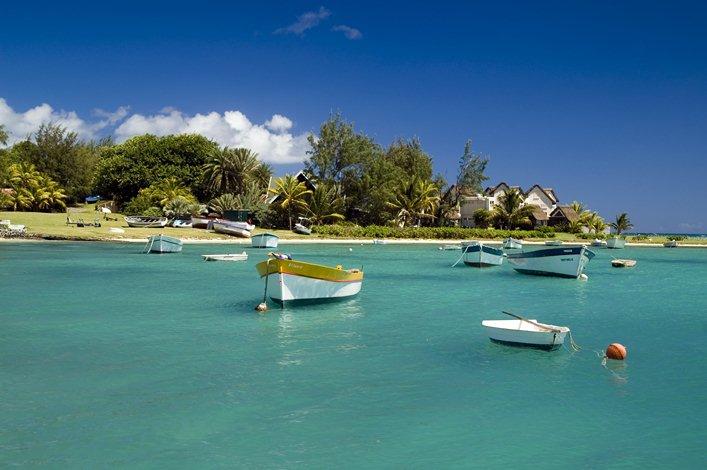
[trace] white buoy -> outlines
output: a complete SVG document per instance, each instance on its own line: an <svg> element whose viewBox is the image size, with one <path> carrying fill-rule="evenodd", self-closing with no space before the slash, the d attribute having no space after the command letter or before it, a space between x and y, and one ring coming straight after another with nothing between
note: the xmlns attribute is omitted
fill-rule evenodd
<svg viewBox="0 0 707 470"><path fill-rule="evenodd" d="M351 252L354 250L351 248L349 248L349 251Z"/></svg>
<svg viewBox="0 0 707 470"><path fill-rule="evenodd" d="M586 274L582 273L581 275L580 273L579 280L583 281L587 281L588 280L588 276Z"/></svg>

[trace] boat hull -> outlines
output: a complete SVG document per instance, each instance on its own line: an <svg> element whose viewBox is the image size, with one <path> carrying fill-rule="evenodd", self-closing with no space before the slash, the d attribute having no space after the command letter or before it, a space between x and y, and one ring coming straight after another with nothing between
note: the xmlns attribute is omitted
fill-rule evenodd
<svg viewBox="0 0 707 470"><path fill-rule="evenodd" d="M607 239L606 243L606 247L609 249L623 249L625 246L626 240L622 238L614 237Z"/></svg>
<svg viewBox="0 0 707 470"><path fill-rule="evenodd" d="M213 222L213 229L215 232L225 234L242 238L250 238L251 236L250 231L244 228L221 222Z"/></svg>
<svg viewBox="0 0 707 470"><path fill-rule="evenodd" d="M245 261L249 258L246 252L241 253L231 254L222 254L202 255L202 258L206 261Z"/></svg>
<svg viewBox="0 0 707 470"><path fill-rule="evenodd" d="M548 350L556 349L562 346L569 330L566 328L555 327L558 331L543 331L526 324L524 322L511 320L509 321L483 321L482 323L491 341L502 344L520 347L527 347ZM514 327L498 327L492 325L501 323L513 326Z"/></svg>
<svg viewBox="0 0 707 470"><path fill-rule="evenodd" d="M293 230L293 232L298 234L305 235L311 235L311 228L308 228L300 224L295 224Z"/></svg>
<svg viewBox="0 0 707 470"><path fill-rule="evenodd" d="M465 247L463 260L466 265L474 267L490 267L502 265L504 257L503 251L483 244L477 244L475 245L469 245Z"/></svg>
<svg viewBox="0 0 707 470"><path fill-rule="evenodd" d="M165 227L168 223L168 219L161 217L146 217L132 216L123 217L129 227L138 228L161 228Z"/></svg>
<svg viewBox="0 0 707 470"><path fill-rule="evenodd" d="M578 278L583 272L589 261L594 257L594 253L582 246L583 247L562 247L547 249L542 249L528 252L508 254L508 261L513 265L515 270L523 274L560 277L569 278Z"/></svg>
<svg viewBox="0 0 707 470"><path fill-rule="evenodd" d="M523 245L522 246L522 241L515 239L511 237L504 240L503 244L503 248L506 249L522 249Z"/></svg>
<svg viewBox="0 0 707 470"><path fill-rule="evenodd" d="M181 240L176 238L162 235L151 236L148 242L148 251L151 253L177 253L182 251L183 243Z"/></svg>
<svg viewBox="0 0 707 470"><path fill-rule="evenodd" d="M252 236L251 238L252 248L277 248L279 239L276 235L266 233Z"/></svg>

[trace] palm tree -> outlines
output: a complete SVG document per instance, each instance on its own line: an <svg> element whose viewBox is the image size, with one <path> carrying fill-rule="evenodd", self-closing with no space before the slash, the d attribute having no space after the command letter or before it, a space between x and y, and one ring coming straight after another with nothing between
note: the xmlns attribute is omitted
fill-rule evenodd
<svg viewBox="0 0 707 470"><path fill-rule="evenodd" d="M393 195L392 200L386 204L397 212L396 221L400 227L405 227L408 223L416 225L419 225L422 219L434 219L434 213L440 200L439 190L434 183L417 179L414 177L406 181L402 181Z"/></svg>
<svg viewBox="0 0 707 470"><path fill-rule="evenodd" d="M37 208L41 210L51 210L56 208L61 209L66 209L66 203L63 201L68 197L62 188L60 188L58 184L49 177L42 178L42 180L36 196Z"/></svg>
<svg viewBox="0 0 707 470"><path fill-rule="evenodd" d="M236 203L239 209L247 210L259 220L262 221L265 213L268 209L268 205L266 201L268 195L263 191L263 187L254 181L250 181L246 186L241 194L236 196Z"/></svg>
<svg viewBox="0 0 707 470"><path fill-rule="evenodd" d="M304 184L291 175L286 175L285 177L279 178L275 181L275 187L268 191L278 197L274 203L277 208L285 212L288 218L290 231L292 228L292 218L298 214L307 211L308 207L307 201L307 197L312 194L312 191L306 188Z"/></svg>
<svg viewBox="0 0 707 470"><path fill-rule="evenodd" d="M339 189L335 186L324 183L320 183L313 192L309 201L308 213L308 217L313 224L321 224L328 221L343 220L344 216L340 213L344 211L344 200L340 194Z"/></svg>
<svg viewBox="0 0 707 470"><path fill-rule="evenodd" d="M530 204L523 204L523 197L518 189L514 188L510 188L502 195L498 199L498 204L494 206L493 210L494 218L498 224L503 228L510 229L514 229L521 225L530 223L530 218L537 206Z"/></svg>
<svg viewBox="0 0 707 470"><path fill-rule="evenodd" d="M210 157L202 168L205 180L210 188L220 194L224 194L228 192L239 194L243 192L248 181L253 178L259 181L270 177L271 171L269 166L261 170L262 165L258 159L258 155L247 148L230 148L226 147Z"/></svg>
<svg viewBox="0 0 707 470"><path fill-rule="evenodd" d="M180 197L188 200L191 202L196 202L194 197L188 187L184 186L177 178L171 177L163 180L156 184L155 184L148 188L153 198L158 201L161 207L165 207L170 201Z"/></svg>
<svg viewBox="0 0 707 470"><path fill-rule="evenodd" d="M592 219L592 212L590 212L582 202L574 201L570 204L570 208L574 210L579 217L579 223L584 226L588 226L588 222Z"/></svg>
<svg viewBox="0 0 707 470"><path fill-rule="evenodd" d="M229 194L227 193L220 196L211 200L208 205L212 211L222 216L224 215L225 211L234 210L239 209L239 202L237 198L234 194Z"/></svg>
<svg viewBox="0 0 707 470"><path fill-rule="evenodd" d="M199 204L194 202L191 200L182 196L178 196L167 203L164 207L164 214L169 217L174 218L185 218L194 214L199 214L201 208Z"/></svg>
<svg viewBox="0 0 707 470"><path fill-rule="evenodd" d="M633 227L627 214L628 213L622 213L617 216L615 221L609 224L614 230L617 236Z"/></svg>
<svg viewBox="0 0 707 470"><path fill-rule="evenodd" d="M603 233L607 226L604 220L599 214L595 212L591 212L590 216L587 222L588 228L596 235Z"/></svg>

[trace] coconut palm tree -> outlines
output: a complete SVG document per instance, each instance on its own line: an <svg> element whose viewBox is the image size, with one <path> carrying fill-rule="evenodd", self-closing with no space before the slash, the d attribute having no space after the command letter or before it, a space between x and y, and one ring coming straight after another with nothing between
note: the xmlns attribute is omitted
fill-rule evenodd
<svg viewBox="0 0 707 470"><path fill-rule="evenodd" d="M574 210L579 217L579 223L583 226L588 226L588 222L592 219L592 212L588 210L586 206L582 202L574 201L570 204L570 208Z"/></svg>
<svg viewBox="0 0 707 470"><path fill-rule="evenodd" d="M517 188L511 188L498 198L498 204L494 206L493 211L495 221L500 227L508 229L515 229L521 225L530 223L530 218L537 206L530 204L523 205L524 199L520 192Z"/></svg>
<svg viewBox="0 0 707 470"><path fill-rule="evenodd" d="M616 217L615 221L609 224L615 231L616 235L620 235L623 232L629 230L633 227L627 214L628 213L622 213Z"/></svg>
<svg viewBox="0 0 707 470"><path fill-rule="evenodd" d="M320 183L313 192L309 200L308 206L308 217L313 224L317 225L331 221L345 219L341 213L344 209L344 200L336 186L325 183Z"/></svg>
<svg viewBox="0 0 707 470"><path fill-rule="evenodd" d="M189 189L189 188L184 185L177 178L171 177L152 185L148 189L152 198L156 201L159 201L160 206L164 207L171 201L180 197L188 200L191 202L197 202Z"/></svg>
<svg viewBox="0 0 707 470"><path fill-rule="evenodd" d="M590 216L587 222L587 227L596 235L603 233L607 226L604 220L599 214L595 212L591 212Z"/></svg>
<svg viewBox="0 0 707 470"><path fill-rule="evenodd" d="M36 199L37 209L41 210L66 209L66 204L64 201L68 196L58 184L49 177L42 178L42 180L36 194Z"/></svg>
<svg viewBox="0 0 707 470"><path fill-rule="evenodd" d="M211 200L208 205L211 210L219 215L223 216L226 211L239 209L240 202L237 197L233 194L226 193L220 196Z"/></svg>
<svg viewBox="0 0 707 470"><path fill-rule="evenodd" d="M182 196L178 196L167 203L164 207L164 214L168 217L180 219L181 218L186 218L194 214L199 214L201 207L199 204L189 199Z"/></svg>
<svg viewBox="0 0 707 470"><path fill-rule="evenodd" d="M271 173L270 167L262 168L257 154L246 148L230 148L226 147L210 157L202 167L203 175L209 187L220 195L228 192L239 194L243 192L248 181L254 179L258 181L269 180Z"/></svg>
<svg viewBox="0 0 707 470"><path fill-rule="evenodd" d="M414 177L406 181L402 181L398 187L394 192L392 200L387 203L388 207L392 208L396 213L396 221L399 226L404 227L409 224L419 225L423 219L434 219L434 213L440 200L439 190L435 184L431 182L418 179Z"/></svg>
<svg viewBox="0 0 707 470"><path fill-rule="evenodd" d="M247 184L242 193L236 196L236 202L239 209L247 210L259 220L262 221L263 217L269 206L266 201L267 196L262 187L255 181L250 181Z"/></svg>
<svg viewBox="0 0 707 470"><path fill-rule="evenodd" d="M291 175L287 175L284 177L278 178L275 182L275 187L269 189L269 192L278 197L273 204L278 209L286 213L288 219L290 231L292 228L292 221L293 217L308 210L307 198L313 193L304 184Z"/></svg>

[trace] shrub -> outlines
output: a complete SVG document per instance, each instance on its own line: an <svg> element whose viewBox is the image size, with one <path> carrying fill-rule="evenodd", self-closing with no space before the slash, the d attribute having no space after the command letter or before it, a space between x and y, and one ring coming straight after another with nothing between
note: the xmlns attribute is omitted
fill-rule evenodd
<svg viewBox="0 0 707 470"><path fill-rule="evenodd" d="M555 234L536 231L484 229L476 228L444 227L404 227L406 228L372 225L364 227L356 225L322 225L313 227L313 233L325 236L348 238L395 238L418 239L500 239L512 236L520 239L543 238L553 238Z"/></svg>

